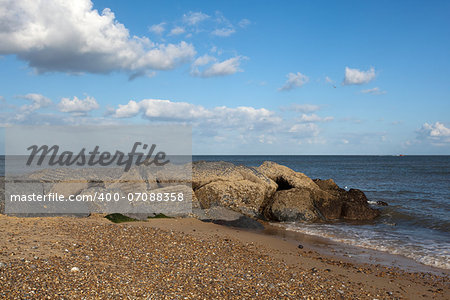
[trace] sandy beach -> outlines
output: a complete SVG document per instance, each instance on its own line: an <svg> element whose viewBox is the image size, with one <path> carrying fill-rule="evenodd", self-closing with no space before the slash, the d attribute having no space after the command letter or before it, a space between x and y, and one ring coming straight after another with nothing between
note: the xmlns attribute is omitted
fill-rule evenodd
<svg viewBox="0 0 450 300"><path fill-rule="evenodd" d="M418 299L424 298L445 299L450 295L448 283L448 273L435 274L429 273L406 272L398 269L349 261L342 257L321 252L305 240L301 241L303 248L299 248L294 239L254 232L202 222L196 219L153 219L144 221L115 224L98 214L87 218L56 217L52 218L19 218L0 215L0 297L7 299L55 298L180 299L236 298L247 299L253 298L264 299L284 298L327 299Z"/></svg>

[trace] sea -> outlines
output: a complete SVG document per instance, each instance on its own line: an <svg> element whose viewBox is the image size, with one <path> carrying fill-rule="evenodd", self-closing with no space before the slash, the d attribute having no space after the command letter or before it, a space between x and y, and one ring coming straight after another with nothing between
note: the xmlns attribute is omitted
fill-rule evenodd
<svg viewBox="0 0 450 300"><path fill-rule="evenodd" d="M346 189L355 188L364 191L371 205L381 210L381 216L371 222L349 222L341 221L324 224L311 224L296 222L279 224L286 230L321 237L342 244L375 250L406 257L422 264L442 269L450 270L450 156L272 156L268 155L248 156L212 156L192 156L193 161L227 161L235 164L256 167L267 161L273 161L305 174L313 179L326 179L331 178L341 187ZM0 175L4 174L4 157L0 155ZM375 206L376 201L385 201L389 206Z"/></svg>
<svg viewBox="0 0 450 300"><path fill-rule="evenodd" d="M346 189L357 188L364 192L372 205L381 210L381 216L374 221L360 223L340 221L327 224L286 223L280 224L287 230L321 237L340 243L404 256L422 264L442 269L450 270L450 156L194 156L193 161L203 160L210 161L225 161L255 167L266 161L273 161L305 174L313 179L326 179L331 178L341 187ZM385 201L389 206L375 206L376 201Z"/></svg>

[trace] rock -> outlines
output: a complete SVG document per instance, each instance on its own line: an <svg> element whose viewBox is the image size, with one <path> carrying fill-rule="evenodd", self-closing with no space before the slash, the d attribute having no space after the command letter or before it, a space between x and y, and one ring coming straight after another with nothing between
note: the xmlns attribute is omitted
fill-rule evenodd
<svg viewBox="0 0 450 300"><path fill-rule="evenodd" d="M387 203L383 201L376 201L376 205L381 206L388 206L388 203Z"/></svg>
<svg viewBox="0 0 450 300"><path fill-rule="evenodd" d="M341 218L342 214L343 201L341 197L335 196L326 191L319 189L312 189L311 192L311 196L313 200L315 207L319 212L323 220L333 220Z"/></svg>
<svg viewBox="0 0 450 300"><path fill-rule="evenodd" d="M193 162L192 177L192 186L201 208L206 209L215 206L221 206L226 207L249 216L255 217L259 216L263 208L268 204L277 188L277 184L253 168L242 166L237 166L231 163L223 162L202 162Z"/></svg>
<svg viewBox="0 0 450 300"><path fill-rule="evenodd" d="M273 180L278 185L277 190L287 190L293 188L305 188L316 189L317 187L313 180L304 174L293 170L285 166L280 165L274 162L266 161L256 169L262 174Z"/></svg>
<svg viewBox="0 0 450 300"><path fill-rule="evenodd" d="M202 161L181 165L169 165L164 169L148 166L134 167L125 173L120 168L102 169L56 169L40 171L31 175L29 179L35 179L37 192L47 191L84 196L111 194L125 196L137 193L163 193L182 192L187 201L173 203L157 202L111 201L79 204L80 208L70 212L76 212L83 216L89 215L89 212L117 212L142 215L142 219L146 219L148 214L162 213L168 216L181 217L193 216L217 222L229 222L242 224L256 222L254 219L262 219L278 221L305 221L310 222L340 219L359 220L370 220L379 215L379 211L370 207L364 192L354 189L346 190L339 187L332 179L324 180L317 179L313 180L304 174L273 162L267 161L257 168L243 166L225 162L209 162ZM218 206L240 214L230 219L208 218L203 216L210 210L214 211ZM62 184L61 180L74 180L70 183ZM388 205L380 200L376 205ZM2 210L4 201L0 201L0 210ZM191 215L191 208L195 211ZM28 182L26 187L30 189Z"/></svg>
<svg viewBox="0 0 450 300"><path fill-rule="evenodd" d="M3 268L7 267L6 266L6 264L2 262L0 262L0 269Z"/></svg>
<svg viewBox="0 0 450 300"><path fill-rule="evenodd" d="M260 208L266 198L265 197L264 189L259 184L246 180L236 181L237 182L229 181L219 181L210 183L202 187L195 191L196 196L199 200L201 208L210 208L214 206L219 206L226 207L245 214L253 216L257 216Z"/></svg>
<svg viewBox="0 0 450 300"><path fill-rule="evenodd" d="M113 180L110 182L105 183L105 188L108 190L119 190L126 194L131 193L143 193L147 192L148 187L147 180L143 178L139 169L137 168L131 168L128 172L124 172L117 180ZM152 186L156 188L156 185ZM156 183L156 179L154 182Z"/></svg>
<svg viewBox="0 0 450 300"><path fill-rule="evenodd" d="M299 249L303 249L303 245L299 244L298 247Z"/></svg>
<svg viewBox="0 0 450 300"><path fill-rule="evenodd" d="M271 205L265 209L265 215L268 219L285 222L300 221L306 221L311 222L320 220L320 214L314 206L314 202L311 195L311 191L307 189L292 188L292 189L277 191L274 196Z"/></svg>
<svg viewBox="0 0 450 300"><path fill-rule="evenodd" d="M371 220L379 216L380 212L377 210L370 207L367 201L365 194L361 191L357 189L351 189L347 192L342 194L342 198L344 199L342 209L342 218L352 220Z"/></svg>
<svg viewBox="0 0 450 300"><path fill-rule="evenodd" d="M77 267L72 267L70 271L71 272L78 272L81 270Z"/></svg>
<svg viewBox="0 0 450 300"><path fill-rule="evenodd" d="M367 201L367 197L365 195L361 190L355 189L351 189L347 191L337 186L335 182L331 179L325 180L315 179L314 181L321 189L329 194L333 195L341 204L341 209L340 218L344 219L355 220L371 220L378 216L381 213L377 210L370 207ZM336 201L335 203L337 206L339 202Z"/></svg>
<svg viewBox="0 0 450 300"><path fill-rule="evenodd" d="M320 189L331 192L333 191L337 191L341 190L337 184L335 183L333 179L322 180L318 179L314 179L313 181L318 185Z"/></svg>
<svg viewBox="0 0 450 300"><path fill-rule="evenodd" d="M50 193L56 193L62 195L66 198L67 198L71 195L76 195L80 194L83 190L88 188L88 182L85 180L76 180L66 179L66 181L59 182L54 184L52 188L50 189Z"/></svg>
<svg viewBox="0 0 450 300"><path fill-rule="evenodd" d="M267 219L275 218L276 220L291 221L301 220L306 221L331 220L341 218L342 206L343 202L341 198L330 193L324 188L331 189L340 189L332 180L320 182L321 186L302 173L293 171L287 167L271 162L266 161L257 169L262 173L277 183L278 187L275 195L272 201L265 210L265 215Z"/></svg>

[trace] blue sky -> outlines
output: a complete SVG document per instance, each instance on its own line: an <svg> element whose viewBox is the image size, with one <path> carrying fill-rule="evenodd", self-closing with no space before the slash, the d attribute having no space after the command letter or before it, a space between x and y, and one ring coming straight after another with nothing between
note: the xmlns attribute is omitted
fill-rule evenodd
<svg viewBox="0 0 450 300"><path fill-rule="evenodd" d="M45 1L7 1L0 10L0 75L0 124L6 126L17 124L100 124L179 123L193 125L193 154L450 154L450 20L450 1L204 1Z"/></svg>

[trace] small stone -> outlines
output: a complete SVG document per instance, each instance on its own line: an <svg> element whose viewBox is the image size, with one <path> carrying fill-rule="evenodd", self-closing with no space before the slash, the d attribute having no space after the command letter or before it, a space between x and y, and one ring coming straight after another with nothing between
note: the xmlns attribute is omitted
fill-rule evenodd
<svg viewBox="0 0 450 300"><path fill-rule="evenodd" d="M0 262L0 268L5 268L6 266L6 264L2 262Z"/></svg>
<svg viewBox="0 0 450 300"><path fill-rule="evenodd" d="M303 245L299 244L298 247L299 249L303 249Z"/></svg>
<svg viewBox="0 0 450 300"><path fill-rule="evenodd" d="M78 272L81 270L77 267L72 267L71 272Z"/></svg>

